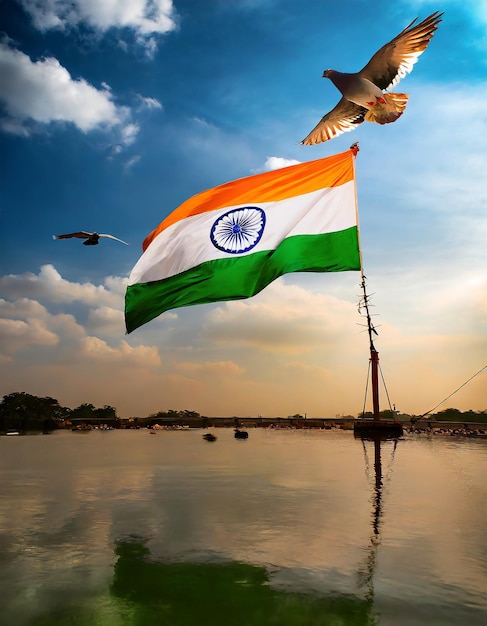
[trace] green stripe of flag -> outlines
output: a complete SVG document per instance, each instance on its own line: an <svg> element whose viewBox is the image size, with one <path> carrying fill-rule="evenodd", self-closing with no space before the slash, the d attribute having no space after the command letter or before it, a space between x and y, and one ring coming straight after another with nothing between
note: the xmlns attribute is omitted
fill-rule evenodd
<svg viewBox="0 0 487 626"><path fill-rule="evenodd" d="M360 270L360 258L357 226L339 232L314 235L300 235L285 239L276 250L263 251L243 256L237 256L205 262L180 274L158 281L135 284L127 287L125 302L125 316L127 332L129 333L168 310L180 307L213 302L248 298L258 293L278 277L291 272L332 272Z"/></svg>

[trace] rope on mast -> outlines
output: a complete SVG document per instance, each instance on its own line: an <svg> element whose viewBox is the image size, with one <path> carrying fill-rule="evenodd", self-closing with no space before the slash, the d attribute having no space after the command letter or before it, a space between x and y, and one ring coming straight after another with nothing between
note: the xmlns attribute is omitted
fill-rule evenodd
<svg viewBox="0 0 487 626"><path fill-rule="evenodd" d="M371 363L369 362L366 385L364 398L364 402L362 412L362 417L366 416L365 415L366 405L368 395L368 391L370 376Z"/></svg>
<svg viewBox="0 0 487 626"><path fill-rule="evenodd" d="M484 370L487 369L487 365L485 365L477 372L466 381L459 387L449 395L440 402L434 407L428 411L419 416L418 420L419 419L423 418L437 408L461 389L466 385Z"/></svg>
<svg viewBox="0 0 487 626"><path fill-rule="evenodd" d="M389 409L392 413L392 407L390 399L389 394L385 380L380 363L379 364L379 370L383 384L386 394L389 405Z"/></svg>

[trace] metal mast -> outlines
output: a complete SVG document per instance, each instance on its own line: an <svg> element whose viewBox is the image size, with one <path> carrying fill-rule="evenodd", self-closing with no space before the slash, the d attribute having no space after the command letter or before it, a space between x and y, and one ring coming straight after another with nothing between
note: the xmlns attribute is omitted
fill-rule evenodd
<svg viewBox="0 0 487 626"><path fill-rule="evenodd" d="M360 305L365 311L367 323L367 328L369 339L372 387L373 409L373 417L375 422L380 420L379 414L380 410L379 405L379 377L378 373L379 365L379 354L374 345L373 336L377 334L372 322L369 307L369 297L366 290L366 285L365 276L362 270L362 278L361 285L363 296Z"/></svg>

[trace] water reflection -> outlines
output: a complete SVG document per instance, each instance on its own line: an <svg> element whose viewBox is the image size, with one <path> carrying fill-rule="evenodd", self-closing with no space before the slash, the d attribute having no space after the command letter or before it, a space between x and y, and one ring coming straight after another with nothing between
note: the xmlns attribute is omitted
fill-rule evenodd
<svg viewBox="0 0 487 626"><path fill-rule="evenodd" d="M359 587L365 590L365 597L373 606L374 596L374 576L377 563L378 551L381 544L381 530L384 482L390 482L393 464L398 443L398 438L392 439L388 437L384 437L376 433L373 437L362 438L366 473L369 481L373 486L371 523L372 529L370 537L369 544L366 548L366 557L358 570ZM382 443L386 441L393 444L388 472L384 481L382 463L381 447ZM370 465L367 447L367 442L373 442L374 462L374 470L373 477L370 476Z"/></svg>
<svg viewBox="0 0 487 626"><path fill-rule="evenodd" d="M142 626L141 614L156 622L156 597L141 601L139 581L129 578L129 561L138 572L152 572L161 581L161 567L179 577L177 565L192 579L204 570L208 578L215 567L214 588L222 584L220 595L245 604L247 586L238 582L245 565L254 602L261 598L263 621L257 622L257 608L249 614L256 624L278 623L303 625L304 621L285 621L283 605L300 608L311 624L327 624L323 615L337 616L337 623L449 626L486 624L487 548L485 530L485 504L487 500L487 450L486 441L433 439L426 436L407 436L398 442L362 442L346 432L263 431L257 428L243 445L234 439L233 430L220 429L217 443L210 445L201 440L201 432L169 432L152 437L142 432L91 433L85 437L62 432L48 437L0 438L0 585L2 589L2 621L13 626L65 625L100 626ZM203 581L191 596L194 606L214 597ZM145 539L124 539L134 534ZM177 602L169 596L163 602Z"/></svg>
<svg viewBox="0 0 487 626"><path fill-rule="evenodd" d="M235 561L207 562L165 562L153 560L143 539L135 537L131 540L120 542L116 549L118 558L114 568L114 576L110 591L113 596L131 604L131 626L148 626L164 624L175 626L198 626L202 624L216 626L262 626L272 624L283 626L334 626L339 623L360 626L371 626L377 622L371 614L370 602L353 595L332 595L324 598L314 594L293 593L277 590L272 587L268 571L263 567Z"/></svg>
<svg viewBox="0 0 487 626"><path fill-rule="evenodd" d="M366 440L362 440L366 473L372 488L371 534L364 561L358 567L359 590L365 592L358 595L341 593L325 595L314 592L293 592L284 585L281 589L274 582L282 578L283 571L270 573L266 568L246 562L218 560L218 555L212 554L213 561L190 562L186 561L169 562L153 559L144 539L136 536L118 543L116 548L117 560L110 592L115 598L129 602L132 626L148 626L166 623L189 626L202 624L242 626L262 626L266 624L324 626L340 623L361 626L373 626L379 623L380 616L374 608L374 577L381 540L381 530L384 482L390 481L398 440L393 441L388 473L383 475L381 448L383 440L379 435L372 438L373 448L373 477L371 473Z"/></svg>

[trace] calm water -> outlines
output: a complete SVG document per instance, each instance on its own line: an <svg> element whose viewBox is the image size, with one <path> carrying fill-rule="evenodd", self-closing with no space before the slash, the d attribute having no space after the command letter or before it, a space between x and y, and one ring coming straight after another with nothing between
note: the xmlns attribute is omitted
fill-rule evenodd
<svg viewBox="0 0 487 626"><path fill-rule="evenodd" d="M375 486L374 443L357 441L349 431L283 431L249 430L249 440L234 440L232 429L216 429L217 442L204 442L201 431L161 431L151 436L147 430L79 433L64 431L45 436L0 437L0 623L10 626L150 626L154 625L187 626L337 626L350 624L472 626L487 624L487 440L418 435L380 444L382 485Z"/></svg>

